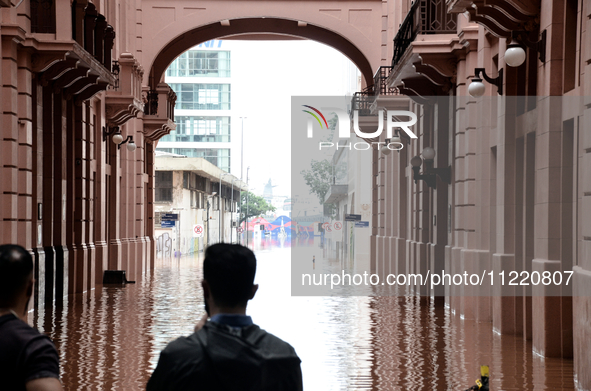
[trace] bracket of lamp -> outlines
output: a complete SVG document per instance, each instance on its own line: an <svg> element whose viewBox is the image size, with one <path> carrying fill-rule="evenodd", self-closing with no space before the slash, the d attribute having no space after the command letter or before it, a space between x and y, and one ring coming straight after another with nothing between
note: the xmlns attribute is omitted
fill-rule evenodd
<svg viewBox="0 0 591 391"><path fill-rule="evenodd" d="M117 144L118 144L123 140L120 129L118 126L111 127L107 128L109 129L108 131L106 127L103 126L103 141L106 141L110 136L114 136L113 138L113 142Z"/></svg>
<svg viewBox="0 0 591 391"><path fill-rule="evenodd" d="M404 145L403 140L400 136L400 131L399 129L395 129L395 133L393 137L390 139L386 138L385 141L385 145L380 148L381 153L385 155L388 155L392 150L396 150L399 154L401 149L403 149ZM391 143L398 144L400 144L400 148L396 148L390 149L389 146ZM410 143L410 141L407 142Z"/></svg>
<svg viewBox="0 0 591 391"><path fill-rule="evenodd" d="M447 184L451 184L451 177L452 173L451 166L446 167L442 168L426 168L422 175L420 172L420 168L422 164L423 160L419 156L415 156L411 161L412 168L413 172L413 179L416 185L418 180L422 180L431 188L436 189L436 178L439 177L443 182ZM432 159L430 162L432 163Z"/></svg>
<svg viewBox="0 0 591 391"><path fill-rule="evenodd" d="M546 40L547 30L542 31L540 40L536 42L532 41L528 38L528 31L513 31L511 37L511 41L515 41L529 48L538 52L539 60L543 63L545 63L546 55Z"/></svg>
<svg viewBox="0 0 591 391"><path fill-rule="evenodd" d="M496 78L492 78L487 75L486 72L485 68L475 68L475 79L480 79L480 75L489 83L493 85L497 86L498 92L499 95L503 95L503 73L504 73L502 68L498 70L498 75Z"/></svg>
<svg viewBox="0 0 591 391"><path fill-rule="evenodd" d="M118 149L121 149L121 146L127 143L130 143L127 145L127 149L131 152L133 152L137 147L133 140L133 136L129 135L131 136L127 136L127 137L125 140L118 144Z"/></svg>

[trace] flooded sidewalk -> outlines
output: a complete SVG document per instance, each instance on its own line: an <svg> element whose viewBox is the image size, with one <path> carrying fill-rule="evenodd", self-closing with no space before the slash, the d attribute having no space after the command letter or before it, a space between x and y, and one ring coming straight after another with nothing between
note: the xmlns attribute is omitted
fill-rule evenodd
<svg viewBox="0 0 591 391"><path fill-rule="evenodd" d="M531 344L521 338L493 334L491 324L464 320L443 308L422 304L415 297L292 297L290 289L290 249L268 247L257 252L258 266L256 282L261 285L255 299L249 304L248 313L263 328L292 344L301 358L305 390L464 390L472 386L479 373L479 364L489 364L491 374L491 390L573 390L573 360L548 359L532 354ZM143 390L163 348L178 336L190 334L204 312L201 288L201 258L197 257L158 259L153 274L134 284L121 287L104 287L84 295L71 296L63 309L40 311L34 323L42 331L47 332L54 341L60 354L62 377L66 390ZM323 260L317 259L317 268Z"/></svg>

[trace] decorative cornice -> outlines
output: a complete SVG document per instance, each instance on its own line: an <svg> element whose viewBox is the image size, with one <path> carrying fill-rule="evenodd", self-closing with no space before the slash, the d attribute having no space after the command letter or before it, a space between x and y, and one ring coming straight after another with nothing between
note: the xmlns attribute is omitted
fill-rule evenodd
<svg viewBox="0 0 591 391"><path fill-rule="evenodd" d="M485 27L494 35L500 38L509 38L512 31L522 30L529 31L533 31L539 29L539 5L533 0L526 0L522 2L515 0L448 0L446 4L449 13L462 13L467 12L470 16L470 21L475 22Z"/></svg>
<svg viewBox="0 0 591 391"><path fill-rule="evenodd" d="M32 51L31 60L32 71L38 73L41 85L47 86L51 85L56 93L62 91L66 99L74 99L76 103L89 99L98 92L106 90L108 86L115 84L115 76L75 41L40 41L37 34L29 34L23 42L24 47Z"/></svg>
<svg viewBox="0 0 591 391"><path fill-rule="evenodd" d="M145 137L147 141L151 142L158 141L162 137L169 134L172 131L176 129L176 124L171 120L167 118L161 118L156 115L144 115L143 120L144 128L143 132Z"/></svg>
<svg viewBox="0 0 591 391"><path fill-rule="evenodd" d="M139 116L137 115L143 111L143 105L141 101L132 96L111 95L109 90L106 95L105 102L105 113L108 127L121 126L131 119Z"/></svg>

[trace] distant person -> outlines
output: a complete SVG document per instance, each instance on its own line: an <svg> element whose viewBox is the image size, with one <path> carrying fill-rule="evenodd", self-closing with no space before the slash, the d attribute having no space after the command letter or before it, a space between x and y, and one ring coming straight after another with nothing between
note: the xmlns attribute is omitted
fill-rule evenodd
<svg viewBox="0 0 591 391"><path fill-rule="evenodd" d="M16 245L0 245L0 390L21 391L63 391L59 376L59 356L53 343L49 338L28 325L24 320L26 316L29 302L32 295L34 285L33 272L33 261L31 256L23 247Z"/></svg>
<svg viewBox="0 0 591 391"><path fill-rule="evenodd" d="M258 391L297 391L302 390L302 377L299 359L291 345L259 328L246 313L247 302L254 297L259 285L253 284L256 271L256 258L251 250L241 245L220 243L208 247L205 254L202 285L206 311L211 318L207 321L208 315L204 316L195 328L195 333L187 337L181 337L172 342L162 351L157 365L147 385L147 391L175 390ZM268 311L272 314L273 308Z"/></svg>

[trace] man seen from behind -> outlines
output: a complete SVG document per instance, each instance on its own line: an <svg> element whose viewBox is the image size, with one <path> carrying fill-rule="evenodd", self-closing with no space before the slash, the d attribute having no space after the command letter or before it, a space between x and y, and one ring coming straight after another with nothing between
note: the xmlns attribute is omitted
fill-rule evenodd
<svg viewBox="0 0 591 391"><path fill-rule="evenodd" d="M29 302L32 295L34 285L33 272L33 261L31 256L23 247L16 245L0 245L0 390L21 391L63 391L59 376L59 356L53 343L49 338L28 325L24 320L26 316Z"/></svg>
<svg viewBox="0 0 591 391"><path fill-rule="evenodd" d="M256 271L256 259L252 251L241 245L220 243L207 247L203 267L203 278L202 285L206 310L211 318L208 322L206 314L192 335L179 338L171 343L162 351L157 365L147 386L147 391L184 390L297 391L302 390L302 377L299 359L291 345L259 328L246 313L247 302L254 297L259 285L253 284Z"/></svg>

